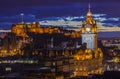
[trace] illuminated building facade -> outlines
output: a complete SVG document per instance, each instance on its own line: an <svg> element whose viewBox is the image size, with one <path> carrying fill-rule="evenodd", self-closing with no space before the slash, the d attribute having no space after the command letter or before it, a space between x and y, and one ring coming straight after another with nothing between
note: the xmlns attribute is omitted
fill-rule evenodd
<svg viewBox="0 0 120 79"><path fill-rule="evenodd" d="M23 22L19 24L13 24L12 27L12 33L14 33L18 36L24 37L28 37L30 36L26 33L28 32L40 34L47 33L49 34L54 33L60 33L60 28L56 27L54 27L54 28L50 26L48 27L43 27L45 28L41 27L40 28L40 23L37 22L32 24L25 24L23 20Z"/></svg>
<svg viewBox="0 0 120 79"><path fill-rule="evenodd" d="M40 73L51 79L62 79L71 78L69 77L73 76L74 68L74 61L73 54L72 50L69 50L61 48L50 48L45 51L41 51L40 56L41 54L41 59L40 57L41 63L40 61L41 65L41 68L47 68L45 69L44 69L44 73L42 72ZM43 61L45 62L42 62Z"/></svg>
<svg viewBox="0 0 120 79"><path fill-rule="evenodd" d="M27 30L26 25L23 21L21 24L16 24L12 25L12 29L11 29L13 34L14 32L17 36L28 37L27 33L26 35L26 28Z"/></svg>
<svg viewBox="0 0 120 79"><path fill-rule="evenodd" d="M97 47L97 41L98 33L97 28L96 21L93 20L91 11L90 10L90 5L89 8L88 12L86 16L86 20L82 22L82 26L81 30L82 34L82 45L80 49L76 52L74 56L75 70L74 75L77 76L88 76L90 74L102 74L102 60L103 54L101 49Z"/></svg>
<svg viewBox="0 0 120 79"><path fill-rule="evenodd" d="M91 49L92 50L98 49L97 48L97 38L98 36L97 31L98 33L97 29L97 25L95 20L93 20L91 11L90 10L90 6L88 12L86 16L86 20L82 22L82 44L85 43L87 43L87 48Z"/></svg>

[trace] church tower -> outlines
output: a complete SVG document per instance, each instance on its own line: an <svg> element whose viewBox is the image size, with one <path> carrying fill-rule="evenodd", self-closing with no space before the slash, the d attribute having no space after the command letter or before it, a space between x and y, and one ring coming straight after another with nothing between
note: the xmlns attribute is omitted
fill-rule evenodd
<svg viewBox="0 0 120 79"><path fill-rule="evenodd" d="M86 20L84 21L82 21L82 29L81 27L82 35L82 44L85 43L87 44L87 48L93 50L93 51L97 49L97 40L98 36L97 25L95 20L93 20L92 15L90 8L90 4L89 3L88 13L87 11Z"/></svg>

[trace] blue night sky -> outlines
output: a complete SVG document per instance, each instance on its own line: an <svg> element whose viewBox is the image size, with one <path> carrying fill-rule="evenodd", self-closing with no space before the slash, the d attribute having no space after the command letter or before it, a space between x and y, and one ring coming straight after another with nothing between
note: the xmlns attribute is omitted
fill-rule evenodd
<svg viewBox="0 0 120 79"><path fill-rule="evenodd" d="M91 10L93 14L93 17L103 28L108 27L120 27L120 0L0 0L0 29L10 29L12 24L16 23L20 23L21 22L21 18L20 14L23 13L24 13L24 19L26 23L39 22L42 24L40 25L50 25L61 26L63 25L68 26L76 26L81 25L81 21L86 19L85 18L85 17L88 10L88 5L90 2L91 6Z"/></svg>

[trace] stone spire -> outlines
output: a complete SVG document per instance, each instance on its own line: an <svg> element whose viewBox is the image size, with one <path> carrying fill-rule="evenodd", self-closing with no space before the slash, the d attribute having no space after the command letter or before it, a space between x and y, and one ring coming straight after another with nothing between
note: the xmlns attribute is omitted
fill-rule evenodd
<svg viewBox="0 0 120 79"><path fill-rule="evenodd" d="M91 8L89 3L88 7L88 11L87 16L92 16L91 9L90 11Z"/></svg>

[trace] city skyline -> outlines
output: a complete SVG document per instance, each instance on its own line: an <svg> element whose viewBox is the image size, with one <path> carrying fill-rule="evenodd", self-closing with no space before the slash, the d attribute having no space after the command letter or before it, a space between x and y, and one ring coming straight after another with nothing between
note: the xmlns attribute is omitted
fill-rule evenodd
<svg viewBox="0 0 120 79"><path fill-rule="evenodd" d="M15 78L20 79L78 79L109 79L120 78L120 33L120 17L119 19L120 10L119 12L120 2L117 0L105 0L107 1L101 0L98 1L94 0L62 0L58 1L54 0L19 0L21 1L13 0L0 0L0 58L0 78L7 79Z"/></svg>
<svg viewBox="0 0 120 79"><path fill-rule="evenodd" d="M120 1L116 0L105 0L107 1L102 0L98 1L94 0L86 0L88 1L80 0L68 0L64 1L64 0L59 1L51 0L52 1L44 0L40 0L42 1L36 0L31 0L27 1L21 0L22 1L10 0L1 0L0 6L0 10L2 11L0 14L0 29L11 29L12 24L20 23L22 19L21 15L19 14L23 13L24 15L24 17L25 23L40 22L41 25L50 25L55 26L72 27L81 27L81 23L86 17L85 13L86 14L88 9L88 5L90 2L91 6L91 9L93 13L93 18L99 23L97 23L99 31L102 32L112 32L113 36L115 31L116 32L118 32L114 34L117 36L118 36L117 33L119 33L120 25L120 18L119 12L120 14L119 7ZM109 36L109 35L110 34L106 35Z"/></svg>

